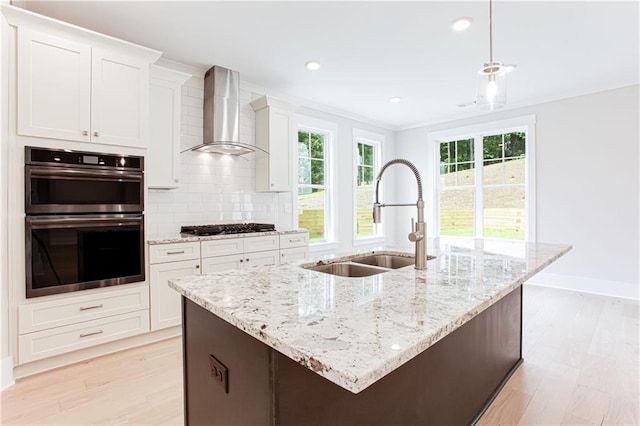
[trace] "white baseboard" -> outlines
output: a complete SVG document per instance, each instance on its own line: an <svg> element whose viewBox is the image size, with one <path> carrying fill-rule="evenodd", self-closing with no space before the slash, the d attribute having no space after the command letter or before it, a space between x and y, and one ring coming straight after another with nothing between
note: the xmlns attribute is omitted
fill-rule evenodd
<svg viewBox="0 0 640 426"><path fill-rule="evenodd" d="M636 283L602 280L584 277L573 276L543 272L540 272L525 283L529 284L571 290L580 292L596 294L627 299L640 300L640 284Z"/></svg>
<svg viewBox="0 0 640 426"><path fill-rule="evenodd" d="M13 369L14 365L12 356L6 356L1 359L0 384L0 391L4 390L13 385L15 382L13 374Z"/></svg>

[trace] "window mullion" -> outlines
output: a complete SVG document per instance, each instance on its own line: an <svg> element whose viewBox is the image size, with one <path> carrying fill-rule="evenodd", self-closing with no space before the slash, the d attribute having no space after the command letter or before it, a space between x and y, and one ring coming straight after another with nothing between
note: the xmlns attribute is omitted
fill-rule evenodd
<svg viewBox="0 0 640 426"><path fill-rule="evenodd" d="M484 221L483 194L483 135L476 135L474 138L474 151L475 173L475 180L474 203L475 207L474 222L474 236L477 238L483 238L484 232L483 225Z"/></svg>

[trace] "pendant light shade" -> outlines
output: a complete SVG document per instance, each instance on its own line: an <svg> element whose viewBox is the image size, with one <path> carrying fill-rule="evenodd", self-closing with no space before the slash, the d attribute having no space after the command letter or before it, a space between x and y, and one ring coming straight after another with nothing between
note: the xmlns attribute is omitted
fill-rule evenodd
<svg viewBox="0 0 640 426"><path fill-rule="evenodd" d="M506 71L500 63L494 62L486 64L478 73L478 80L476 104L479 109L486 110L493 110L503 107L506 103L507 86L506 83Z"/></svg>
<svg viewBox="0 0 640 426"><path fill-rule="evenodd" d="M503 107L506 103L506 73L514 69L515 65L505 65L493 59L493 44L492 21L492 0L489 0L489 62L483 64L483 66L478 72L478 81L476 103L477 107L484 110L493 110Z"/></svg>

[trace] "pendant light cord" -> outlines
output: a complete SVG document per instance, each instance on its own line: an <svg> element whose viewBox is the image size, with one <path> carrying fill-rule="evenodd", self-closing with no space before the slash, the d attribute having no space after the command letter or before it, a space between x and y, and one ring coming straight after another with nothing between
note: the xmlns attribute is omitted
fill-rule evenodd
<svg viewBox="0 0 640 426"><path fill-rule="evenodd" d="M489 65L493 70L493 47L492 38L493 40L492 33L492 0L489 0L489 26L490 32L489 30L490 48L490 65Z"/></svg>

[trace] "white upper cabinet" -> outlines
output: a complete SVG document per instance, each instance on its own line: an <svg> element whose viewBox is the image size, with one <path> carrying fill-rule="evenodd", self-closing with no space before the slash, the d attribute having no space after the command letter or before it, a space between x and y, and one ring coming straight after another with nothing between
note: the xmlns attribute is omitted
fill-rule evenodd
<svg viewBox="0 0 640 426"><path fill-rule="evenodd" d="M150 68L149 93L149 112L150 136L147 154L146 175L149 188L160 189L173 189L179 187L180 163L179 157L181 118L181 86L191 75L184 73L153 65Z"/></svg>
<svg viewBox="0 0 640 426"><path fill-rule="evenodd" d="M293 114L293 109L291 105L279 99L264 96L250 103L255 112L255 118L256 126L255 130L256 146L269 153L268 156L259 157L255 159L256 171L255 181L257 192L284 192L292 190L292 178L291 174L293 126L292 120Z"/></svg>
<svg viewBox="0 0 640 426"><path fill-rule="evenodd" d="M16 26L17 135L146 148L148 143L149 97L149 65L158 59L161 52L135 45L13 7L5 6L2 10L10 25Z"/></svg>
<svg viewBox="0 0 640 426"><path fill-rule="evenodd" d="M17 79L19 99L17 103L18 111L18 134L32 136L83 141L90 141L91 115L91 48L84 44L40 33L21 27L18 36L18 74Z"/></svg>
<svg viewBox="0 0 640 426"><path fill-rule="evenodd" d="M131 57L101 49L93 48L92 56L91 140L100 143L146 148L147 144L148 108L148 98L149 64Z"/></svg>

